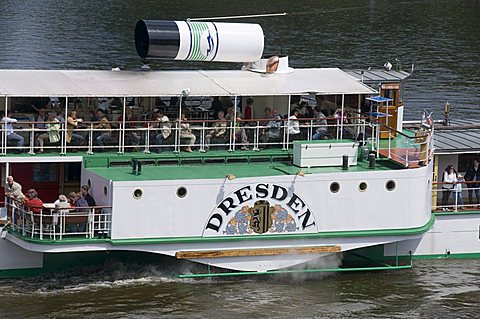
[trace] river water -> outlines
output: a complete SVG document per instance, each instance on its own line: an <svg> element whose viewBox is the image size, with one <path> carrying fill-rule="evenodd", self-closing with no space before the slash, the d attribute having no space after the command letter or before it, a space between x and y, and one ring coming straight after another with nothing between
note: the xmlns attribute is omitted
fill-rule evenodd
<svg viewBox="0 0 480 319"><path fill-rule="evenodd" d="M442 0L412 1L320 0L294 1L288 0L222 1L104 0L100 1L56 0L0 0L0 68L67 69L109 69L117 66L123 69L136 69L141 65L133 44L133 29L137 19L174 19L281 12L290 12L288 16L245 20L260 23L265 31L266 53L288 53L293 67L377 68L389 60L394 65L397 58L407 71L414 63L414 72L408 83L405 97L407 118L418 118L424 108L434 112L435 118L441 118L444 103L449 101L454 118L480 118L480 0L456 1ZM95 318L270 318L478 318L480 293L480 260L436 260L432 261L416 261L414 269L387 272L342 273L304 277L276 277L190 280L176 278L154 266L111 265L101 271L85 269L79 272L29 279L0 281L0 318L72 318L76 317ZM230 68L228 64L203 65L195 63L154 62L152 69L188 68Z"/></svg>

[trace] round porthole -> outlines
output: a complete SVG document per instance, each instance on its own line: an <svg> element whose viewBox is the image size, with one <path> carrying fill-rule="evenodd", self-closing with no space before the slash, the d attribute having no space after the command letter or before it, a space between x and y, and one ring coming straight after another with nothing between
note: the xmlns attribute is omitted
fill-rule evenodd
<svg viewBox="0 0 480 319"><path fill-rule="evenodd" d="M104 190L103 188L104 192L104 195L107 196L108 192L108 190L107 186L104 186Z"/></svg>
<svg viewBox="0 0 480 319"><path fill-rule="evenodd" d="M363 192L367 190L367 183L365 182L361 182L358 187L359 191Z"/></svg>
<svg viewBox="0 0 480 319"><path fill-rule="evenodd" d="M385 185L385 186L388 191L392 191L396 188L396 184L395 181L391 180L389 180Z"/></svg>
<svg viewBox="0 0 480 319"><path fill-rule="evenodd" d="M177 196L180 198L184 198L187 194L187 190L186 188L182 186L177 189Z"/></svg>
<svg viewBox="0 0 480 319"><path fill-rule="evenodd" d="M135 189L133 193L133 197L136 199L140 199L143 195L143 191L140 189Z"/></svg>
<svg viewBox="0 0 480 319"><path fill-rule="evenodd" d="M330 185L330 191L333 193L337 193L340 189L340 184L337 182L332 182Z"/></svg>
<svg viewBox="0 0 480 319"><path fill-rule="evenodd" d="M88 179L87 184L89 188L90 189L92 185L91 181L92 180Z"/></svg>

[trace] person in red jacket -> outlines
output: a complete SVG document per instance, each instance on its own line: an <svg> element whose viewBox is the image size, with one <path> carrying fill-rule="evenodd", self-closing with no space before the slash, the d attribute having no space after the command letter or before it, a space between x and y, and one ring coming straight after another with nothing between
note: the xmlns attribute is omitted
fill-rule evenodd
<svg viewBox="0 0 480 319"><path fill-rule="evenodd" d="M28 209L34 213L39 213L41 212L43 208L43 204L42 200L38 198L38 194L35 189L29 189L27 192L25 205Z"/></svg>

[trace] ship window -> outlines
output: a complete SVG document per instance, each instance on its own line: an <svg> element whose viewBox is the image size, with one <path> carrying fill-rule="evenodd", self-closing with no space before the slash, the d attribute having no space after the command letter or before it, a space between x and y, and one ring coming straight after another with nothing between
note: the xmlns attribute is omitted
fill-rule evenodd
<svg viewBox="0 0 480 319"><path fill-rule="evenodd" d="M142 197L143 193L142 189L135 189L133 193L133 197L136 199L140 199Z"/></svg>
<svg viewBox="0 0 480 319"><path fill-rule="evenodd" d="M396 185L395 181L391 180L387 181L386 185L386 189L389 191L393 191L396 187Z"/></svg>
<svg viewBox="0 0 480 319"><path fill-rule="evenodd" d="M360 186L358 187L361 192L362 192L366 191L367 187L367 183L366 182L362 182L358 185Z"/></svg>
<svg viewBox="0 0 480 319"><path fill-rule="evenodd" d="M184 198L187 194L187 190L186 188L182 186L177 189L177 196L180 198Z"/></svg>
<svg viewBox="0 0 480 319"><path fill-rule="evenodd" d="M340 184L337 182L332 182L330 185L330 191L333 193L337 193L340 189Z"/></svg>

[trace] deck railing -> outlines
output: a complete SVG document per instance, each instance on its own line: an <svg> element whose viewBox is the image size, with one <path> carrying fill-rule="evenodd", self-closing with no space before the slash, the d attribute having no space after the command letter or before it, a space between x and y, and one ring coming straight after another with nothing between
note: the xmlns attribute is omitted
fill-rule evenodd
<svg viewBox="0 0 480 319"><path fill-rule="evenodd" d="M188 124L190 132L195 136L194 150L202 152L208 151L211 147L222 148L229 151L234 151L247 148L255 151L268 147L280 147L285 150L292 148L293 140L311 140L318 137L336 140L355 139L380 155L387 157L407 167L427 163L433 158L433 135L430 131L420 136L409 136L377 122L367 117L356 116L345 118L343 122L337 118L325 118L327 124L320 124L318 118L298 118L300 133L294 135L291 129L293 119L258 119L231 121L198 120L182 121L181 124ZM68 144L66 140L67 132L64 124L60 123L60 139L57 143L49 144L48 138L44 138L45 142L44 150L64 154L78 150L84 151L90 154L105 151L121 153L132 151L140 151L146 153L165 150L180 152L189 146L188 137L178 121L168 122L171 132L167 138L159 138L163 128L158 126L160 122L145 121L119 122L111 121L111 129L96 129L97 122L83 122L74 132L77 136ZM5 129L1 130L0 153L4 155L13 153L24 152L33 155L40 151L38 136L48 133L47 129L36 128L37 122L22 122L23 128L15 128L15 133L24 136L25 144L22 148L5 138ZM226 133L217 138L214 133L221 129L215 128L223 122ZM380 138L380 124L382 134L388 133L388 138ZM326 134L316 134L318 128L322 128Z"/></svg>
<svg viewBox="0 0 480 319"><path fill-rule="evenodd" d="M347 118L345 123L339 124L337 118L326 118L327 124L321 125L316 118L298 118L300 134L294 134L288 129L293 121L288 119L257 119L232 121L196 120L182 121L181 124L188 124L191 132L195 135L196 139L194 147L201 151L206 151L212 145L221 146L230 151L234 151L245 146L255 150L274 145L286 149L291 148L293 140L311 140L318 127L323 126L327 131L326 138L342 140L354 138L364 141L368 138L367 133L367 128L370 124L364 118L358 117ZM102 151L116 151L120 153L133 150L148 153L158 149L179 151L188 146L184 133L178 121L167 122L172 132L160 145L156 141L156 137L161 134L162 128L158 126L159 122L153 121L136 121L126 122L110 121L111 129L100 129L95 126L100 122L83 122L74 130L74 134L80 136L80 143L74 138L72 143L67 143L66 138L67 134L65 124L60 122L60 140L54 144L49 143L48 138L44 138L45 144L44 151L52 150L64 154L71 151L80 150L90 153ZM11 153L25 152L34 155L40 151L38 137L42 134L48 134L48 129L36 127L40 124L47 124L47 122L17 122L14 132L24 137L24 146L20 147L6 137L4 127L1 131L0 153L4 155ZM211 145L207 144L207 136L216 130L214 126L221 122L226 124L226 134L220 138L211 137ZM103 139L104 145L99 144L98 136L106 135ZM270 126L271 122L276 123L275 127Z"/></svg>
<svg viewBox="0 0 480 319"><path fill-rule="evenodd" d="M110 237L111 225L111 206L80 207L64 208L34 207L29 207L22 202L8 197L5 197L5 206L10 227L19 234L25 237L40 239L62 240L65 237L82 237L90 239L97 238L106 238Z"/></svg>
<svg viewBox="0 0 480 319"><path fill-rule="evenodd" d="M376 150L378 155L382 155L402 164L406 167L415 166L422 166L427 164L433 159L434 149L434 139L433 130L418 130L415 134L415 136L410 136L402 132L394 130L394 129L383 124L379 124L373 131L372 142L373 140L372 149ZM388 137L381 139L380 134L388 135Z"/></svg>
<svg viewBox="0 0 480 319"><path fill-rule="evenodd" d="M446 182L434 182L432 188L432 195L433 201L432 210L438 212L480 211L479 201L480 195L480 186L478 181L467 181L465 182L448 183Z"/></svg>

